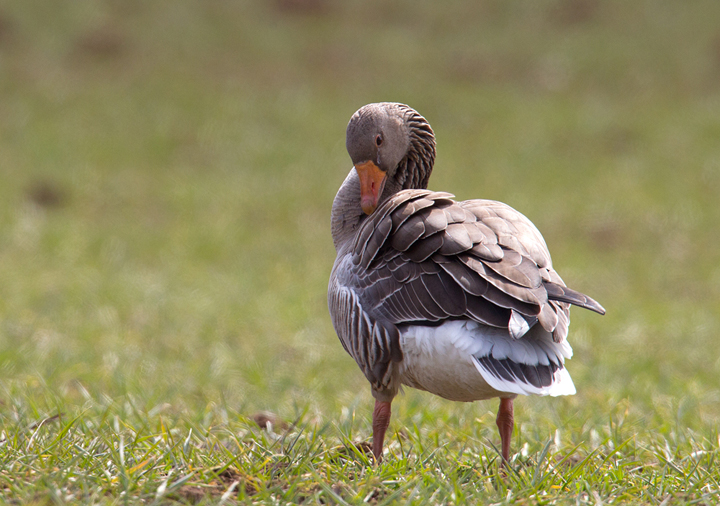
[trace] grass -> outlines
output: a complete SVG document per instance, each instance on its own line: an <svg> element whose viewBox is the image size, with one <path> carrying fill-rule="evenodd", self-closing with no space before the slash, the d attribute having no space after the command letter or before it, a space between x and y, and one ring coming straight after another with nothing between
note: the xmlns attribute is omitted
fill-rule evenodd
<svg viewBox="0 0 720 506"><path fill-rule="evenodd" d="M720 500L720 245L720 142L720 36L717 4L706 0L684 5L577 0L493 2L348 2L338 6L321 0L257 2L76 2L67 5L32 0L0 4L0 498L7 503L88 503L583 504L713 504ZM326 285L334 254L329 233L329 204L349 168L343 132L350 115L364 103L385 100L408 102L430 120L439 141L438 163L430 187L454 192L461 199L480 197L506 201L530 217L543 231L557 267L569 285L595 296L609 311L605 318L574 310L570 337L576 356L568 365L579 392L569 399L523 398L517 402L511 471L498 475L494 401L465 406L409 390L394 403L386 461L372 467L362 445L369 438L372 401L365 379L337 341L326 313ZM262 411L274 412L271 425L257 426Z"/></svg>

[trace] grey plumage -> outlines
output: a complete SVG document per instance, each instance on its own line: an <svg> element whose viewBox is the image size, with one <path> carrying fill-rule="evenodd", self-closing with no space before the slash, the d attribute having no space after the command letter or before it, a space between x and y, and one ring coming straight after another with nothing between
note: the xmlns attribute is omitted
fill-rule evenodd
<svg viewBox="0 0 720 506"><path fill-rule="evenodd" d="M447 195L424 190L406 190L388 199L380 209L364 220L357 236L360 240L353 246L352 259L345 273L349 284L359 295L359 306L348 309L347 319L355 312L372 321L381 321L387 326L396 326L413 322L430 322L461 317L491 326L510 328L512 310L525 319L528 326L537 322L549 332L557 332L556 339L560 341L567 335L567 325L557 326L567 321L569 306L561 303L572 303L603 314L603 308L590 298L566 287L550 267L549 256L544 248L525 247L535 236L521 233L530 229L530 224L524 216L497 202L475 201L460 203L449 201ZM502 234L515 234L517 251L504 245L499 247L500 256L478 255L473 248L478 245L494 245L500 243ZM350 354L360 361L368 360L363 369L385 377L385 370L372 361L378 353L359 351ZM503 218L481 210L484 202L493 207L502 209ZM371 375L370 379L378 390L389 386L377 382L381 379ZM541 268L529 255L533 250L545 265ZM555 281L544 280L541 271L553 272ZM361 337L365 348L373 335L369 333ZM469 216L461 211L463 205L474 210ZM384 367L390 366L386 353L381 355ZM389 253L395 257L386 262Z"/></svg>
<svg viewBox="0 0 720 506"><path fill-rule="evenodd" d="M404 359L397 329L409 324L434 325L447 320L463 319L507 330L513 338L523 339L529 328L537 324L552 335L555 342L562 342L567 334L570 303L604 314L602 306L588 296L567 288L552 267L550 256L542 236L525 216L503 203L486 200L454 201L452 194L425 190L435 157L435 143L431 128L417 112L402 104L371 104L354 115L349 124L347 146L355 165L369 159L388 175L377 209L368 216L360 209L358 175L353 169L338 193L333 204L333 235L338 254L330 280L329 306L335 328L345 348L356 361L370 382L377 399L393 398L398 388L394 364ZM504 377L519 374L532 384L546 386L555 369L512 370L513 364L495 361L487 365ZM391 142L396 143L392 150L382 151Z"/></svg>

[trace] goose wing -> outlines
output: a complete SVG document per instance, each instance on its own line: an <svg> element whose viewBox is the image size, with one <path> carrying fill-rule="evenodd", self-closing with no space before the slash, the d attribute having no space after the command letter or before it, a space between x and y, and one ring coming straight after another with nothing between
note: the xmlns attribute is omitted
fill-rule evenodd
<svg viewBox="0 0 720 506"><path fill-rule="evenodd" d="M388 389L392 379L391 363L402 359L398 327L405 324L438 325L452 319L467 319L489 326L504 329L515 339L521 339L537 322L560 344L567 336L570 303L604 314L604 309L591 298L568 288L552 267L550 256L541 234L527 218L507 205L489 200L454 201L451 194L418 189L399 192L386 201L363 222L353 239L348 252L337 258L330 281L329 302L333 323L344 347L355 359L376 391Z"/></svg>
<svg viewBox="0 0 720 506"><path fill-rule="evenodd" d="M590 297L568 288L553 269L548 249L539 231L525 216L503 203L486 200L454 201L451 194L421 190L405 190L393 196L365 221L355 238L352 249L352 267L360 305L374 318L396 325L415 322L438 322L449 319L466 318L490 326L508 329L513 337L519 338L538 321L559 343L566 338L570 303L604 314L604 309Z"/></svg>

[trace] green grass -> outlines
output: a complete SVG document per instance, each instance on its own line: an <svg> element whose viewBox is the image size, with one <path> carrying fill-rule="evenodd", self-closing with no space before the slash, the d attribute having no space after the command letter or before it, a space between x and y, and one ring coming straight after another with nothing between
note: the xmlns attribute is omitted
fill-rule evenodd
<svg viewBox="0 0 720 506"><path fill-rule="evenodd" d="M720 7L716 2L666 3L579 0L459 2L349 2L338 5L322 0L249 2L117 1L59 3L30 0L0 3L0 501L11 503L106 503L565 504L715 504L720 499L720 127ZM439 153L430 187L461 197L504 200L530 217L545 235L558 270L569 285L595 297L609 310L605 318L575 309L570 338L576 356L567 364L579 391L572 398L519 398L509 473L498 473L495 401L461 405L409 390L394 402L385 462L373 467L360 444L369 439L372 402L367 382L336 340L326 309L326 284L335 254L328 230L331 199L351 166L344 148L344 129L351 114L364 103L385 100L405 101L426 116L436 131ZM279 417L269 429L258 428L253 415L266 409Z"/></svg>

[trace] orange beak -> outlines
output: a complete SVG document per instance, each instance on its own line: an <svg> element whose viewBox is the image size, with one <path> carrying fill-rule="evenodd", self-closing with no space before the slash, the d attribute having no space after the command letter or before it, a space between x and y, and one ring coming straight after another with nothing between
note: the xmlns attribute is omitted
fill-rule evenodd
<svg viewBox="0 0 720 506"><path fill-rule="evenodd" d="M367 161L354 166L360 178L361 186L361 206L363 211L368 215L372 214L377 207L379 198L382 193L386 179L386 173L381 170L376 164L371 161Z"/></svg>

